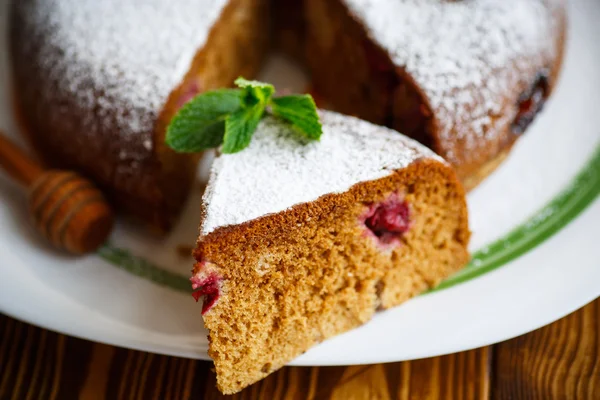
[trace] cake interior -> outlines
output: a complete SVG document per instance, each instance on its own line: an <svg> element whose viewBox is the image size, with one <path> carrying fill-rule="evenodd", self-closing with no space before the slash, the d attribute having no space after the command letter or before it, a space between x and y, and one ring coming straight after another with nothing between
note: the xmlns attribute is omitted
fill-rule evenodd
<svg viewBox="0 0 600 400"><path fill-rule="evenodd" d="M317 92L328 100L337 111L362 118L374 123L391 127L435 150L435 144L430 134L432 113L410 76L394 66L389 56L370 39L362 26L353 19L345 5L339 0L324 1L318 0L305 0L306 14L306 50L308 67Z"/></svg>
<svg viewBox="0 0 600 400"><path fill-rule="evenodd" d="M286 54L297 61L300 65L305 65L305 29L304 0L272 0L271 7L273 38L273 44L274 49Z"/></svg>
<svg viewBox="0 0 600 400"><path fill-rule="evenodd" d="M164 193L170 194L164 200L170 215L175 215L184 201L195 176L199 154L177 154L166 145L164 139L168 124L181 106L197 94L206 91L230 86L238 76L254 77L258 72L270 44L269 25L269 0L231 0L223 11L219 20L212 29L204 47L196 55L183 81L171 94L158 120L155 132L155 144L162 171L160 184Z"/></svg>
<svg viewBox="0 0 600 400"><path fill-rule="evenodd" d="M282 213L266 216L240 225L220 228L199 241L195 254L197 260L192 281L197 298L204 298L203 310L205 325L209 331L210 355L215 364L219 389L224 393L233 393L262 378L325 339L356 327L369 320L377 310L392 307L434 286L467 263L468 224L463 190L450 168L436 161L423 160L380 180L357 184L345 193L326 195L313 202L298 205Z"/></svg>

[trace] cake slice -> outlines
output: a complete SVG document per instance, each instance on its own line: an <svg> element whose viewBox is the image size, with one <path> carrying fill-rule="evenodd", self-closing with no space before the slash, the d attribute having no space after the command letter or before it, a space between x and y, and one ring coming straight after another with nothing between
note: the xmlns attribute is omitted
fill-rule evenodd
<svg viewBox="0 0 600 400"><path fill-rule="evenodd" d="M226 394L234 393L268 375L321 341L366 323L377 310L393 307L433 286L466 264L469 258L467 246L470 237L464 190L449 165L425 147L395 131L354 118L330 112L319 112L324 132L319 142L305 142L284 122L268 116L261 122L248 148L239 153L220 155L214 162L209 183L203 199L203 217L195 255L196 261L191 279L195 299L203 299L202 314L209 333L209 354L214 361L219 389Z"/></svg>

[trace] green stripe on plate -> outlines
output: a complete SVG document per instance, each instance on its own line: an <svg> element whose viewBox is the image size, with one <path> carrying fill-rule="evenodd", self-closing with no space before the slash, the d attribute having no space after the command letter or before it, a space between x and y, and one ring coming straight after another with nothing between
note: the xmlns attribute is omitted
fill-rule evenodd
<svg viewBox="0 0 600 400"><path fill-rule="evenodd" d="M598 146L591 159L565 189L549 203L526 221L504 236L475 253L470 263L463 269L440 284L429 292L442 290L470 280L489 272L515 259L531 250L558 232L583 211L600 193L600 146ZM132 274L178 291L192 293L189 278L166 270L154 264L143 258L133 255L130 251L119 248L109 243L99 249L98 255L108 262Z"/></svg>
<svg viewBox="0 0 600 400"><path fill-rule="evenodd" d="M154 264L143 258L133 255L130 251L116 247L108 242L98 250L98 255L102 258L115 266L132 274L151 281L157 284L171 288L175 290L190 293L192 292L189 277L184 276L167 270Z"/></svg>
<svg viewBox="0 0 600 400"><path fill-rule="evenodd" d="M437 286L431 291L439 291L467 281L489 272L515 259L531 250L558 232L583 211L600 193L600 146L598 146L591 159L565 189L549 203L526 221L498 240L478 251L474 254L471 261L466 267Z"/></svg>

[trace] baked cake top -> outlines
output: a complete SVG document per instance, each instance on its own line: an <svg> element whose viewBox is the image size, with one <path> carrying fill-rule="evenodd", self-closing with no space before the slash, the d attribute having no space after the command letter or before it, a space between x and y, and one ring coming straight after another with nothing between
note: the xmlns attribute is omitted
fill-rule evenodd
<svg viewBox="0 0 600 400"><path fill-rule="evenodd" d="M324 133L318 142L305 140L286 123L272 117L264 117L247 148L238 153L220 155L213 163L209 182L203 198L204 216L200 229L201 237L220 227L242 223L269 214L280 212L298 204L313 201L326 194L346 191L355 184L384 177L420 158L441 158L425 147L393 130L375 125L355 118L327 111L319 111Z"/></svg>
<svg viewBox="0 0 600 400"><path fill-rule="evenodd" d="M515 98L533 82L523 82L549 67L560 50L555 39L564 10L565 0L343 0L353 17L365 27L370 38L390 55L393 62L407 71L422 90L434 113L442 141L463 141L465 150L477 150L477 146L485 146L489 142L477 139L481 137L492 138L500 132L493 132L492 118L506 118L509 124L516 115L516 107L509 108L501 102L505 98ZM453 160L451 145L447 159Z"/></svg>
<svg viewBox="0 0 600 400"><path fill-rule="evenodd" d="M211 28L219 18L227 0L187 0L183 1L147 0L18 0L21 15L28 16L21 20L31 38L22 45L32 47L22 51L31 56L34 63L43 63L49 82L47 90L65 88L85 110L101 110L95 114L106 115L110 124L115 124L121 135L146 134L144 145L149 151L153 145L152 138L148 134L153 130L155 121L169 94L183 79L188 70L197 51L204 46ZM40 94L52 97L53 93Z"/></svg>

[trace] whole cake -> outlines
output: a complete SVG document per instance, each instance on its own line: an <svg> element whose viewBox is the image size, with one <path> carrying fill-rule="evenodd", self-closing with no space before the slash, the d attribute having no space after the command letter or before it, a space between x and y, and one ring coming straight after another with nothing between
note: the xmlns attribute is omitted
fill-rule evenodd
<svg viewBox="0 0 600 400"><path fill-rule="evenodd" d="M120 208L163 230L168 228L181 207L193 179L197 157L173 153L162 144L166 125L180 106L197 92L230 85L238 75L252 76L258 68L272 36L286 49L299 56L304 46L307 62L317 89L337 110L392 127L427 145L451 163L466 186L471 188L497 165L543 105L554 86L561 63L565 30L565 0L252 0L53 0L13 0L10 35L16 105L32 141L49 165L74 168L94 179ZM276 16L274 36L269 28L271 5Z"/></svg>
<svg viewBox="0 0 600 400"><path fill-rule="evenodd" d="M233 393L271 373L322 340L361 325L370 319L377 310L392 307L434 286L469 261L467 246L470 237L464 190L451 167L428 149L392 130L351 117L329 112L320 112L323 132L320 142L305 143L289 125L269 116L261 122L248 148L236 154L223 154L215 160L203 201L203 216L195 255L196 261L191 282L197 299L203 298L202 314L209 333L209 354L215 363L219 389L224 393Z"/></svg>

